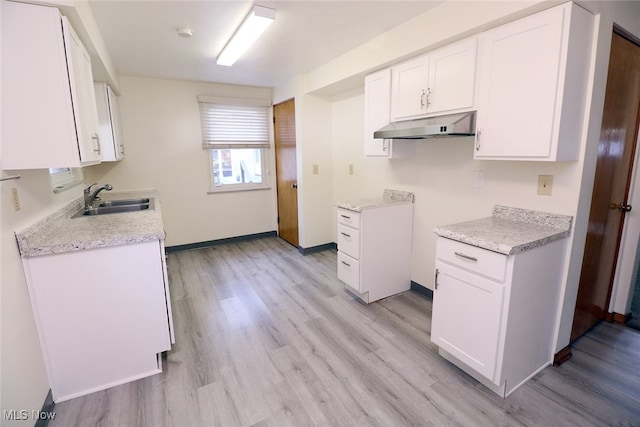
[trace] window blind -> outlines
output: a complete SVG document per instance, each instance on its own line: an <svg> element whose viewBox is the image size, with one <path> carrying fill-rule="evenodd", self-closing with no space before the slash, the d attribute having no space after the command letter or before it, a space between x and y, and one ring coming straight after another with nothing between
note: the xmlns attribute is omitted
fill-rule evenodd
<svg viewBox="0 0 640 427"><path fill-rule="evenodd" d="M206 102L199 100L203 142L203 148L208 149L243 148L269 148L269 107L261 105L246 105L224 104L212 102Z"/></svg>

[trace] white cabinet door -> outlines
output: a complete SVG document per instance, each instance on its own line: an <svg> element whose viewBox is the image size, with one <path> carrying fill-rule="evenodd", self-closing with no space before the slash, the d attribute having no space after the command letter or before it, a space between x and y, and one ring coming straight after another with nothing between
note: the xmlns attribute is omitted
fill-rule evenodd
<svg viewBox="0 0 640 427"><path fill-rule="evenodd" d="M504 285L486 279L440 262L436 262L437 276L433 299L433 306L431 340L436 344L490 380L494 381L501 338L501 327L504 306Z"/></svg>
<svg viewBox="0 0 640 427"><path fill-rule="evenodd" d="M15 2L2 2L2 83L2 161L4 169L31 169L57 167L78 167L99 162L97 140L93 139L98 131L97 119L89 57L67 22L63 24L58 8Z"/></svg>
<svg viewBox="0 0 640 427"><path fill-rule="evenodd" d="M81 163L86 164L99 163L102 157L100 141L97 109L95 95L93 87L93 80L90 56L82 44L66 17L62 17L62 24L67 58L71 58L68 65L69 79L71 83L71 95L76 117L76 129Z"/></svg>
<svg viewBox="0 0 640 427"><path fill-rule="evenodd" d="M156 354L171 349L170 320L168 295L165 291L162 245L158 240L127 245L101 248L27 258L23 259L31 301L54 401L65 400L161 372Z"/></svg>
<svg viewBox="0 0 640 427"><path fill-rule="evenodd" d="M436 113L451 112L473 108L475 90L476 76L477 39L475 37L443 48L429 54L429 75L427 93L427 114Z"/></svg>
<svg viewBox="0 0 640 427"><path fill-rule="evenodd" d="M373 138L373 133L388 124L390 120L391 86L391 69L385 69L365 76L365 104L364 109L365 113L364 122L364 152L365 156L378 156L389 157L389 144L391 141Z"/></svg>
<svg viewBox="0 0 640 427"><path fill-rule="evenodd" d="M392 73L391 120L394 121L415 118L426 114L427 110L427 95L429 63L429 56L425 55L402 63L391 68Z"/></svg>
<svg viewBox="0 0 640 427"><path fill-rule="evenodd" d="M96 82L94 85L99 122L100 138L103 156L102 161L120 161L124 156L124 149L121 132L119 110L118 98L110 87L106 83Z"/></svg>
<svg viewBox="0 0 640 427"><path fill-rule="evenodd" d="M568 3L484 33L481 37L480 44L479 86L475 159L577 160L586 99L593 17L578 6Z"/></svg>

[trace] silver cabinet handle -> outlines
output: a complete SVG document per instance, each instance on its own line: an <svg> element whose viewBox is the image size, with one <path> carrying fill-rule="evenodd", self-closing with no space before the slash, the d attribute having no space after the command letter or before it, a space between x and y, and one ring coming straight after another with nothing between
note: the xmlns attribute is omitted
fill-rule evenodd
<svg viewBox="0 0 640 427"><path fill-rule="evenodd" d="M427 99L427 92L423 89L421 90L420 103L421 109L425 109L427 105L426 101Z"/></svg>
<svg viewBox="0 0 640 427"><path fill-rule="evenodd" d="M480 147L480 141L481 133L482 133L481 129L478 129L476 132L476 145L475 147L476 151L479 151Z"/></svg>
<svg viewBox="0 0 640 427"><path fill-rule="evenodd" d="M432 93L432 92L430 88L427 88L426 97L426 104L427 108L431 105L430 97Z"/></svg>
<svg viewBox="0 0 640 427"><path fill-rule="evenodd" d="M101 155L101 147L99 135L97 132L95 135L91 137L91 139L96 141L97 147L93 151L99 155Z"/></svg>
<svg viewBox="0 0 640 427"><path fill-rule="evenodd" d="M460 252L454 252L456 256L457 256L470 261L476 262L479 260L475 257L473 257Z"/></svg>
<svg viewBox="0 0 640 427"><path fill-rule="evenodd" d="M435 289L437 290L439 285L438 284L439 269L436 269L435 272Z"/></svg>
<svg viewBox="0 0 640 427"><path fill-rule="evenodd" d="M352 237L348 234L343 232L341 232L341 236L342 235L346 237Z"/></svg>
<svg viewBox="0 0 640 427"><path fill-rule="evenodd" d="M350 264L346 263L348 262L342 261L341 262L341 263L348 267L350 267Z"/></svg>
<svg viewBox="0 0 640 427"><path fill-rule="evenodd" d="M343 214L341 214L341 216L342 218L351 219L351 217Z"/></svg>

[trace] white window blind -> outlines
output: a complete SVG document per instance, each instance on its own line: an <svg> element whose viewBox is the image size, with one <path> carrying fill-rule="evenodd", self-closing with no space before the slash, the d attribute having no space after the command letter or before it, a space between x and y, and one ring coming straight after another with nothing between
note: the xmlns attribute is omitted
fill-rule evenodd
<svg viewBox="0 0 640 427"><path fill-rule="evenodd" d="M269 148L269 106L261 105L250 105L214 102L209 102L199 97L203 142L204 149L253 148Z"/></svg>

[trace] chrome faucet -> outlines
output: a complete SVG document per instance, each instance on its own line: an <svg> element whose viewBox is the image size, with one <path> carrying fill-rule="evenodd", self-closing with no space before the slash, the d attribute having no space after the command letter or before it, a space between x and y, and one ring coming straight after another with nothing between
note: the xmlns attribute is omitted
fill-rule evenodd
<svg viewBox="0 0 640 427"><path fill-rule="evenodd" d="M98 194L103 190L110 191L114 188L109 184L102 185L94 190L92 194L91 189L94 185L97 185L97 183L93 183L84 189L84 199L85 209L90 209L93 205L94 201L99 200Z"/></svg>

